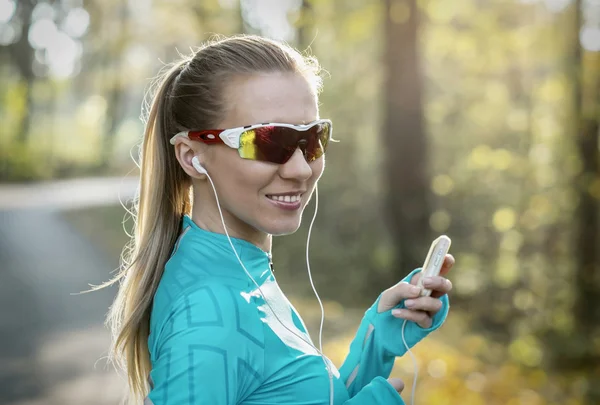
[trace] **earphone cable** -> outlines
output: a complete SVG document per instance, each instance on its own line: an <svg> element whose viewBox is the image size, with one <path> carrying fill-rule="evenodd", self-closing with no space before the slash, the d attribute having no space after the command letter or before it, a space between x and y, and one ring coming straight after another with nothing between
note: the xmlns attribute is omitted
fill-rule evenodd
<svg viewBox="0 0 600 405"><path fill-rule="evenodd" d="M273 309L263 293L260 287L245 267L234 246L226 227L219 200L216 188L209 174L206 171L205 173L210 182L214 192L216 201L224 231L235 255L238 261L247 275L257 288L260 294L272 313L278 321L284 328L317 351L321 357L327 369L330 383L330 405L333 405L333 383L332 376L333 374L324 354L311 343L290 329L282 322ZM321 331L322 329L324 311L320 300L317 295L322 310ZM312 221L316 218L317 207ZM310 229L309 231L309 239L310 237ZM311 278L311 286L312 284L312 276ZM309 271L309 277L310 275L310 269Z"/></svg>
<svg viewBox="0 0 600 405"><path fill-rule="evenodd" d="M402 333L402 339L406 349L410 356L413 362L415 372L414 373L414 377L413 384L411 392L411 405L414 405L415 401L414 401L417 382L419 369L418 364L416 358L410 349L406 341L405 336L405 329L407 322L406 318L403 323L402 330L401 335Z"/></svg>

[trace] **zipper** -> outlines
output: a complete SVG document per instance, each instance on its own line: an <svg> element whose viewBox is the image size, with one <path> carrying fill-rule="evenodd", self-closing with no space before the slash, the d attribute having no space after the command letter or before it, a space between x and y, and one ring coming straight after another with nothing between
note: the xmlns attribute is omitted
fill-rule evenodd
<svg viewBox="0 0 600 405"><path fill-rule="evenodd" d="M274 273L274 267L272 258L272 254L269 252L268 254L270 270Z"/></svg>

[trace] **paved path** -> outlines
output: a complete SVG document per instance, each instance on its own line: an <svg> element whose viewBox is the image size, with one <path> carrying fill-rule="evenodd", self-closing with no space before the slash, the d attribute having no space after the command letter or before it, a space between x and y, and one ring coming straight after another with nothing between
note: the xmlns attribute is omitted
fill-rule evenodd
<svg viewBox="0 0 600 405"><path fill-rule="evenodd" d="M83 178L23 185L19 184L0 184L0 210L45 209L57 209L61 210L89 206L94 206L114 204L120 201L124 202L133 197L138 181L137 177L110 178Z"/></svg>
<svg viewBox="0 0 600 405"><path fill-rule="evenodd" d="M98 284L109 279L111 271L118 265L117 258L107 259L101 255L61 217L60 210L97 205L113 204L131 199L137 182L135 178L82 179L23 186L13 185L0 185L0 365L0 404L23 405L118 404L123 392L123 383L114 370L108 367L105 359L109 342L108 330L103 326L105 315L116 291L115 287L81 295L71 295L89 288L88 284Z"/></svg>

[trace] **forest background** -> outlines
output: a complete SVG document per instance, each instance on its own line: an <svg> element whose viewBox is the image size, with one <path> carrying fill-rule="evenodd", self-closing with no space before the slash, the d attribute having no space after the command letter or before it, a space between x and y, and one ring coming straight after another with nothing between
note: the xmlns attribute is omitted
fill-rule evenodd
<svg viewBox="0 0 600 405"><path fill-rule="evenodd" d="M326 70L320 116L333 119L337 143L328 151L326 172L320 183L319 212L311 242L311 266L315 283L325 303L325 352L340 366L363 312L381 292L421 265L432 239L441 234L450 235L456 264L449 277L454 284L451 313L445 326L415 348L421 369L417 397L424 404L592 405L600 403L600 130L600 1L596 0L217 0L18 0L0 0L0 202L5 201L0 224L0 273L7 296L38 303L0 313L1 362L9 366L0 373L0 402L15 404L114 403L124 384L113 370L98 372L93 363L107 353L107 333L100 325L116 290L110 290L77 316L88 323L61 323L39 308L73 306L64 296L87 288L87 282L109 280L133 224L118 202L47 211L42 197L37 208L20 209L21 190L38 190L53 183L58 194L77 183L76 194L89 194L98 179L113 179L117 185L139 173L134 161L143 132L139 109L151 79L162 66L217 34L253 33L283 40L317 57ZM35 218L39 230L42 215L99 255L99 271L68 285L57 281L49 294L48 280L73 279L76 268L33 249L43 267L30 266L27 277L23 260L14 259L15 229ZM298 233L274 241L275 270L280 284L307 322L314 340L317 335L320 311L309 285L304 260L308 220ZM393 374L404 379L408 398L414 370L409 357L398 360ZM82 344L95 350L87 363L70 363ZM42 244L58 243L47 230L36 235ZM43 336L54 336L52 350ZM67 271L52 274L54 266Z"/></svg>

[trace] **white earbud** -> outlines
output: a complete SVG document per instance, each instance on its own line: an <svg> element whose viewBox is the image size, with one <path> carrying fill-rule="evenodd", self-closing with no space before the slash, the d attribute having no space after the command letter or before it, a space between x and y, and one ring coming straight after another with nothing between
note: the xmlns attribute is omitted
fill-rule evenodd
<svg viewBox="0 0 600 405"><path fill-rule="evenodd" d="M207 171L202 165L199 161L197 156L194 156L192 160L192 164L199 174L208 174Z"/></svg>

